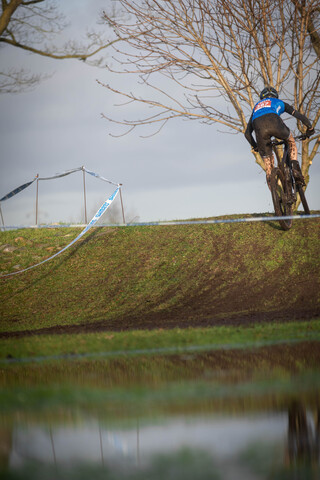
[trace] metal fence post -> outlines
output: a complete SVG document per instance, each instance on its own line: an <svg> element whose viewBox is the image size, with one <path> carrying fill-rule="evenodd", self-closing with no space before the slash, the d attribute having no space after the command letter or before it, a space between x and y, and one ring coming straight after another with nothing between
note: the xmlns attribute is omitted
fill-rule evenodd
<svg viewBox="0 0 320 480"><path fill-rule="evenodd" d="M83 176L83 181L84 197L84 208L85 224L89 223L87 221L87 215L86 198L86 192L85 175L85 168L86 167L82 166Z"/></svg>
<svg viewBox="0 0 320 480"><path fill-rule="evenodd" d="M38 188L39 178L39 174L37 174L36 177L36 220L35 224L38 225Z"/></svg>
<svg viewBox="0 0 320 480"><path fill-rule="evenodd" d="M3 230L5 230L5 227L3 215L1 207L1 201L0 204L0 213L3 226Z"/></svg>
<svg viewBox="0 0 320 480"><path fill-rule="evenodd" d="M121 204L122 214L123 222L125 225L126 221L125 223L124 209L123 205L122 194L121 190L122 184L119 184L119 188L120 198Z"/></svg>

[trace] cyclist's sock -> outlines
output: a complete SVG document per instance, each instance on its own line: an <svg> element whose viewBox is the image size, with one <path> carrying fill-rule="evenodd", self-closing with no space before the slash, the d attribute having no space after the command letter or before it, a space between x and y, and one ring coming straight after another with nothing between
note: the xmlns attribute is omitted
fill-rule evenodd
<svg viewBox="0 0 320 480"><path fill-rule="evenodd" d="M274 158L273 154L267 157L263 157L264 162L265 166L266 178L267 184L269 189L271 189L270 183L271 177L271 172L274 166Z"/></svg>
<svg viewBox="0 0 320 480"><path fill-rule="evenodd" d="M291 132L288 141L289 150L289 154L291 161L297 161L298 156L298 152L295 140L292 133Z"/></svg>

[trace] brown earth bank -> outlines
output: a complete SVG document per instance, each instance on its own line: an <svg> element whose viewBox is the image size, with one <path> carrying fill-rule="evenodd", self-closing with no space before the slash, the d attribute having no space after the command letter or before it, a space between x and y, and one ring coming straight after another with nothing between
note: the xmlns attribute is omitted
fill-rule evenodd
<svg viewBox="0 0 320 480"><path fill-rule="evenodd" d="M283 323L295 321L308 321L320 316L319 309L310 310L271 312L262 313L260 312L254 312L249 314L230 317L213 318L207 317L201 317L200 311L197 319L187 318L180 312L173 312L171 317L167 313L147 315L141 318L133 316L124 318L118 318L105 321L96 322L77 325L65 325L55 326L37 329L28 329L20 331L0 332L0 338L19 338L37 335L66 334L77 334L94 333L108 331L146 330L161 329L186 328L190 327L197 328L220 326L239 326L249 327L256 324L267 323Z"/></svg>
<svg viewBox="0 0 320 480"><path fill-rule="evenodd" d="M48 334L80 333L145 329L227 326L247 326L267 322L307 321L320 316L319 277L320 263L319 223L314 221L296 223L292 231L284 232L271 225L255 225L188 226L161 228L138 228L95 231L68 253L39 268L1 281L0 294L1 338ZM67 241L61 232L41 231L19 233L9 232L2 233L4 244L16 245L16 249L2 258L3 268L12 268L18 263L24 267L36 262L27 255L41 255L56 242L60 249ZM68 235L76 235L72 230Z"/></svg>

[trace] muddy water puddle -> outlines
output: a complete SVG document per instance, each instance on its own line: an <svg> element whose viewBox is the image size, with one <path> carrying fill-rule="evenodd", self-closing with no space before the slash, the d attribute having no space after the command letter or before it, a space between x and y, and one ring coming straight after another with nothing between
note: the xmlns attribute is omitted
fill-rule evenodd
<svg viewBox="0 0 320 480"><path fill-rule="evenodd" d="M318 367L296 357L295 368L292 363L292 351L283 352L276 362L270 360L270 350L260 350L247 362L245 352L234 355L235 361L225 366L223 354L180 355L111 359L104 361L62 362L40 365L19 365L1 369L0 462L1 478L20 479L92 479L201 479L287 479L292 478L319 479L320 425L320 376Z"/></svg>

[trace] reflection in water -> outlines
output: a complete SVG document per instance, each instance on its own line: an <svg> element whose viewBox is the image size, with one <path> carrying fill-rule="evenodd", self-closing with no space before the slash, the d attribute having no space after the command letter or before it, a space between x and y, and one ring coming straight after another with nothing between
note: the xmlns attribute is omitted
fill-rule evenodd
<svg viewBox="0 0 320 480"><path fill-rule="evenodd" d="M10 457L10 465L21 465L27 459L32 459L43 462L56 463L76 463L81 460L88 462L110 463L111 464L127 462L129 464L147 464L154 455L174 453L183 448L202 450L222 459L228 459L241 453L245 446L261 440L261 432L263 432L263 439L269 443L282 441L286 431L286 420L285 415L277 414L230 419L209 417L188 419L175 417L164 421L159 424L153 423L142 426L137 423L136 428L110 430L98 424L84 424L80 427L59 427L51 428L31 427L27 428L17 427L14 432L14 440Z"/></svg>
<svg viewBox="0 0 320 480"><path fill-rule="evenodd" d="M0 426L0 468L7 468L9 465L9 461L13 446L12 443L12 429L8 427L1 428Z"/></svg>
<svg viewBox="0 0 320 480"><path fill-rule="evenodd" d="M245 351L240 350L177 355L124 357L104 360L15 365L0 371L0 400L2 409L0 413L0 477L12 480L83 480L89 478L115 480L257 480L318 479L319 475L319 410L320 377L316 359L306 349L283 347Z"/></svg>
<svg viewBox="0 0 320 480"><path fill-rule="evenodd" d="M290 464L319 465L320 459L320 407L317 408L316 416L314 421L307 413L305 406L298 402L293 402L289 409L288 416L288 456Z"/></svg>
<svg viewBox="0 0 320 480"><path fill-rule="evenodd" d="M148 478L143 476L146 471L155 478L161 478L154 471L154 459L160 456L168 466L173 459L181 463L181 452L197 452L210 462L212 474L209 478L237 479L258 478L269 478L270 471L280 472L288 461L290 467L309 467L314 469L319 467L319 407L315 418L301 403L295 402L289 406L287 413L271 412L247 415L219 416L210 414L198 415L171 416L167 418L158 418L153 421L136 420L135 424L130 426L114 423L110 428L103 422L97 420L79 419L76 425L70 425L16 424L11 432L1 430L1 446L2 462L6 455L9 472L17 474L17 478L31 464L37 468L32 474L35 479L46 478L46 470L55 467L62 471L85 464L115 472L118 479L137 478ZM181 477L177 472L176 479L185 478L185 472ZM133 472L140 476L132 477Z"/></svg>

